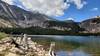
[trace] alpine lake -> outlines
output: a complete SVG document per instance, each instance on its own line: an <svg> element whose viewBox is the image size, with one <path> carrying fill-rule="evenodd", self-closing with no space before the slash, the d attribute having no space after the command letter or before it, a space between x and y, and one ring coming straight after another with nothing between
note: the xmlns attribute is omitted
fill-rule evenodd
<svg viewBox="0 0 100 56"><path fill-rule="evenodd" d="M54 35L33 35L32 38L32 40L40 44L44 45L46 49L48 49L50 45L51 42L55 42L55 48L54 49L57 56L100 56L100 36L68 36Z"/></svg>

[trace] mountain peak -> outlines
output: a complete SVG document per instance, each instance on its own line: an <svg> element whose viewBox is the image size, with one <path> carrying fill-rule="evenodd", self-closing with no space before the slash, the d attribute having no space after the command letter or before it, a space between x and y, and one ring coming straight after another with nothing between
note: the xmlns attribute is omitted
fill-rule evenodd
<svg viewBox="0 0 100 56"><path fill-rule="evenodd" d="M34 12L27 11L18 7L14 5L10 5L0 0L0 16L4 18L2 19L5 19L13 23L14 24L15 24L21 27L30 27L35 25L40 26L41 25L42 27L43 22L47 20L51 20L52 18L43 14L38 13Z"/></svg>
<svg viewBox="0 0 100 56"><path fill-rule="evenodd" d="M81 28L83 28L87 30L85 31L92 33L96 33L100 32L100 16L96 16L96 17L86 20L82 22L81 23Z"/></svg>
<svg viewBox="0 0 100 56"><path fill-rule="evenodd" d="M95 16L95 18L100 18L100 16Z"/></svg>

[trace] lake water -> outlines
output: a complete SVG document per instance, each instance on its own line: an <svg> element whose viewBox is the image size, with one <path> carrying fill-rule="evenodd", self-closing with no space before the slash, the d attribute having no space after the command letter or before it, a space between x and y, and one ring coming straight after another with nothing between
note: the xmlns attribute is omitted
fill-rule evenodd
<svg viewBox="0 0 100 56"><path fill-rule="evenodd" d="M54 47L57 56L100 56L100 36L63 36L49 35L42 35L38 36L33 36L32 40L33 38L33 41L36 41L41 44L45 44L44 45L49 47L50 42L55 42L56 44L55 49Z"/></svg>

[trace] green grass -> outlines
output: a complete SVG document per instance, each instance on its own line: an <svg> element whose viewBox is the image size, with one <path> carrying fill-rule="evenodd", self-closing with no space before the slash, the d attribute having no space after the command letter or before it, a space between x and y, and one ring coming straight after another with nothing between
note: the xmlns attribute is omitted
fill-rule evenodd
<svg viewBox="0 0 100 56"><path fill-rule="evenodd" d="M8 34L1 32L0 33L0 40L7 37L8 35Z"/></svg>

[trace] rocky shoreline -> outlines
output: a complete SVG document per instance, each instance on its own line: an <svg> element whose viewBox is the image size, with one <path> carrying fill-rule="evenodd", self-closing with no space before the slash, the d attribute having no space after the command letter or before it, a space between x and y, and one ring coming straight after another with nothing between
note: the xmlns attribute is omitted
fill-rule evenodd
<svg viewBox="0 0 100 56"><path fill-rule="evenodd" d="M53 49L55 45L55 44L53 41L51 44L49 50L44 49L43 45L41 45L37 43L32 41L30 37L26 37L28 36L25 34L23 35L21 36L23 37L7 37L1 40L0 41L0 56L55 56L54 50Z"/></svg>

